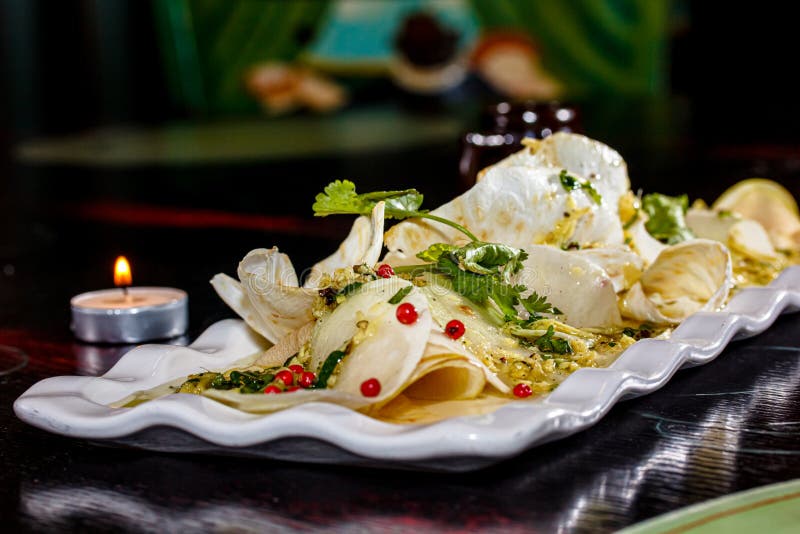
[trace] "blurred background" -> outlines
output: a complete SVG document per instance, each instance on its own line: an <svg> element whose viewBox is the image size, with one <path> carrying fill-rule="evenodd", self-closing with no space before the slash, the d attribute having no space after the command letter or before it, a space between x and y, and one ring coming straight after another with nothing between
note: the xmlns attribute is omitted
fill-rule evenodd
<svg viewBox="0 0 800 534"><path fill-rule="evenodd" d="M712 199L728 185L747 176L764 176L783 182L797 195L800 171L798 90L794 68L796 22L783 2L765 1L744 7L686 0L231 0L0 0L0 308L63 293L64 306L71 294L108 285L108 264L119 252L128 254L141 283L203 287L192 312L205 325L224 313L204 284L217 271L231 272L248 249L279 244L302 269L331 251L350 225L350 220L314 220L309 211L314 194L334 178L349 178L365 190L415 186L426 194L426 206L434 207L468 186L478 168L513 150L523 136L541 136L560 130L583 132L616 148L628 162L633 188ZM32 304L30 314L0 314L0 321L41 320ZM48 262L54 267L48 280L32 277Z"/></svg>

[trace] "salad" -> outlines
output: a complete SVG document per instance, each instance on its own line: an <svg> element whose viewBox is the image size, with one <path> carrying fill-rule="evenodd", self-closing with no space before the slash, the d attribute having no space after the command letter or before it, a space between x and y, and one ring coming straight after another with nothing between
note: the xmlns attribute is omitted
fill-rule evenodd
<svg viewBox="0 0 800 534"><path fill-rule="evenodd" d="M115 406L129 407L168 394L199 394L248 412L267 413L308 402L336 403L390 422L428 422L456 415L485 413L513 400L534 399L551 391L578 368L606 366L640 338L669 336L673 328L694 312L720 310L735 291L746 286L768 284L784 267L797 262L800 245L800 218L794 198L777 183L754 179L737 184L712 204L658 194L633 194L622 156L604 144L579 135L559 133L542 140L526 140L521 151L482 171L474 188L433 210L423 209L423 196L416 189L360 193L353 182L340 179L328 185L312 205L316 216L356 215L354 226L336 252L314 265L302 286L290 259L276 248L251 250L238 265L237 278L218 273L210 282L219 295L265 342L266 349L226 369L209 369L119 401ZM400 221L384 233L385 220Z"/></svg>

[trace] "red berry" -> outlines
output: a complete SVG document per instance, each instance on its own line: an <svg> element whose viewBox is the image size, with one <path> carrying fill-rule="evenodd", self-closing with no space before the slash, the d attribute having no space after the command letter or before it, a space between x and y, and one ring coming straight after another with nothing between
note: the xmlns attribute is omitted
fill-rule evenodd
<svg viewBox="0 0 800 534"><path fill-rule="evenodd" d="M283 370L278 372L275 376L275 380L283 382L287 387L293 385L294 380L294 376L292 372L288 370Z"/></svg>
<svg viewBox="0 0 800 534"><path fill-rule="evenodd" d="M523 383L518 383L513 389L513 393L516 397L523 398L529 397L532 393L531 387L527 384Z"/></svg>
<svg viewBox="0 0 800 534"><path fill-rule="evenodd" d="M303 372L300 376L298 380L298 384L304 388L308 388L312 386L316 381L316 375L312 372Z"/></svg>
<svg viewBox="0 0 800 534"><path fill-rule="evenodd" d="M285 391L285 393L293 392L298 390L301 388L298 386L294 386L287 388Z"/></svg>
<svg viewBox="0 0 800 534"><path fill-rule="evenodd" d="M379 277L384 278L389 278L395 275L393 269L390 265L386 264L382 264L377 268L376 273Z"/></svg>
<svg viewBox="0 0 800 534"><path fill-rule="evenodd" d="M445 328L445 332L447 336L455 340L459 339L465 332L465 327L463 323L457 319L453 319L446 324Z"/></svg>
<svg viewBox="0 0 800 534"><path fill-rule="evenodd" d="M363 396L368 397L375 397L380 394L381 389L381 385L379 381L375 378L370 378L362 383L360 387L361 392Z"/></svg>
<svg viewBox="0 0 800 534"><path fill-rule="evenodd" d="M403 324L409 325L415 323L418 317L418 314L415 308L412 304L408 303L404 303L399 305L396 311L396 317L399 322Z"/></svg>
<svg viewBox="0 0 800 534"><path fill-rule="evenodd" d="M266 394L281 393L281 389L274 385L269 385L264 389L264 393Z"/></svg>
<svg viewBox="0 0 800 534"><path fill-rule="evenodd" d="M292 373L296 374L300 374L304 372L304 368L301 365L295 364L288 366L288 369L293 372Z"/></svg>

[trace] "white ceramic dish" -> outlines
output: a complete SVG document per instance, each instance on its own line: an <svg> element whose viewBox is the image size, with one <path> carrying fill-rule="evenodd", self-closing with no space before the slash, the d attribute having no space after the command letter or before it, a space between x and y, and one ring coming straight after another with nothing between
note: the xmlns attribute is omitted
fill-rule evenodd
<svg viewBox="0 0 800 534"><path fill-rule="evenodd" d="M528 448L578 432L597 422L618 400L646 394L662 387L679 368L707 363L721 353L731 340L749 337L766 330L782 312L800 311L800 266L787 269L769 287L745 289L734 297L724 311L694 314L678 327L669 340L641 340L626 350L610 368L577 370L550 395L533 401L516 401L488 415L459 417L425 425L396 425L382 422L336 405L315 402L268 415L248 414L196 395L172 395L128 409L112 409L106 405L132 393L208 368L220 369L259 349L259 342L240 320L226 320L213 325L188 347L145 345L130 351L103 377L57 377L45 379L32 386L13 404L17 416L31 425L62 435L160 451L217 453L320 463L342 463L464 471L479 468L512 456Z"/></svg>

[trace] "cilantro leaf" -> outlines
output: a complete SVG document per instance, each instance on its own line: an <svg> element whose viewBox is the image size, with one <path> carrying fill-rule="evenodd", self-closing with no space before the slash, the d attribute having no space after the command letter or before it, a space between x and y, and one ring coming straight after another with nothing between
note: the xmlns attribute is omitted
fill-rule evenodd
<svg viewBox="0 0 800 534"><path fill-rule="evenodd" d="M694 235L688 227L685 220L685 214L688 209L688 196L671 197L661 194L656 193L645 195L642 200L642 208L649 218L645 225L646 230L655 238L667 244L675 244L694 237Z"/></svg>
<svg viewBox="0 0 800 534"><path fill-rule="evenodd" d="M584 190L589 197L599 206L602 202L602 197L590 182L580 182L576 177L569 175L566 169L564 169L560 172L559 177L562 187L567 191L578 189Z"/></svg>
<svg viewBox="0 0 800 534"><path fill-rule="evenodd" d="M465 270L480 274L488 275L502 273L506 280L522 268L522 263L528 256L524 250L514 248L507 245L495 243L485 243L476 241L468 244L455 251L454 255L458 258L460 266Z"/></svg>
<svg viewBox="0 0 800 534"><path fill-rule="evenodd" d="M337 180L325 186L323 193L319 193L316 197L312 208L316 216L325 216L330 214L343 213L350 213L363 214L371 209L369 203L363 202L356 193L355 186L353 182L346 180L343 181Z"/></svg>
<svg viewBox="0 0 800 534"><path fill-rule="evenodd" d="M435 243L427 248L427 249L416 254L416 257L424 261L432 262L436 262L443 253L457 251L459 246L442 243Z"/></svg>
<svg viewBox="0 0 800 534"><path fill-rule="evenodd" d="M392 191L382 191L358 194L354 183L348 180L336 180L325 187L323 192L318 194L312 207L315 215L322 217L335 214L369 215L377 203L383 201L385 205L385 218L389 219L424 218L447 225L463 233L472 241L478 241L477 237L462 225L448 219L431 214L426 210L420 210L423 200L423 195L415 189L411 189Z"/></svg>
<svg viewBox="0 0 800 534"><path fill-rule="evenodd" d="M421 205L423 200L423 195L414 189L357 194L355 184L348 180L336 180L325 187L323 193L318 194L312 207L316 216L325 216L335 214L346 214L369 215L376 204L381 201L385 201L385 218L392 218L403 219L414 215Z"/></svg>
<svg viewBox="0 0 800 534"><path fill-rule="evenodd" d="M463 270L459 267L458 260L451 254L443 254L438 260L436 265L439 272L448 276L453 286L453 290L477 304L485 304L491 291L490 282L490 278L485 276Z"/></svg>
<svg viewBox="0 0 800 534"><path fill-rule="evenodd" d="M520 296L528 289L522 285L513 285L505 281L502 273L481 274L463 269L458 258L458 253L452 253L441 254L436 264L436 271L447 276L451 282L453 290L475 303L483 306L502 323L509 322L520 325L541 318L540 313L555 313L555 309L547 302L545 298L533 293L525 299ZM527 319L523 319L516 308L520 303L531 316Z"/></svg>
<svg viewBox="0 0 800 534"><path fill-rule="evenodd" d="M519 319L515 306L520 302L520 293L526 289L523 285L510 285L497 280L492 280L489 287L491 299L495 304L504 314L503 321L518 321Z"/></svg>
<svg viewBox="0 0 800 534"><path fill-rule="evenodd" d="M533 341L534 345L542 352L546 353L565 354L572 354L572 349L568 341L561 338L554 337L555 332L554 327L550 324L545 334Z"/></svg>
<svg viewBox="0 0 800 534"><path fill-rule="evenodd" d="M520 302L525 309L531 316L531 318L539 318L539 314L544 313L555 314L559 314L561 313L548 302L545 296L539 295L534 291L529 296L523 299L521 297Z"/></svg>
<svg viewBox="0 0 800 534"><path fill-rule="evenodd" d="M385 212L387 218L403 219L409 217L409 213L416 213L421 207L424 196L415 189L405 190L367 193L359 196L365 200L374 204L381 201L385 201Z"/></svg>

